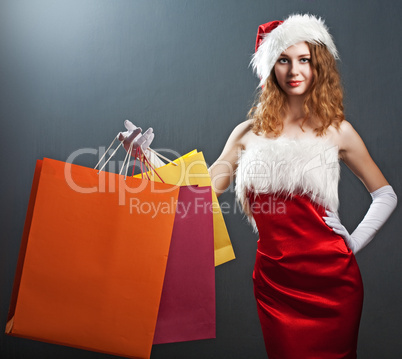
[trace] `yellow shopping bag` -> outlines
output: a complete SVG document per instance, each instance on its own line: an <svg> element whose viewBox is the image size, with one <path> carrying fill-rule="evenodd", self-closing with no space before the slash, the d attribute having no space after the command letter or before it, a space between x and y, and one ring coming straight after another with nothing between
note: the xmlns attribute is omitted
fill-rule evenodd
<svg viewBox="0 0 402 359"><path fill-rule="evenodd" d="M157 169L158 176L152 171L148 174L152 181L160 182L161 177L165 183L173 185L182 186L194 185L203 186L211 186L211 180L204 157L202 152L198 152L196 149L173 161L177 166L170 163ZM217 197L214 191L212 191L214 237L215 266L225 263L236 258L234 252L219 204ZM134 177L140 177L140 174Z"/></svg>

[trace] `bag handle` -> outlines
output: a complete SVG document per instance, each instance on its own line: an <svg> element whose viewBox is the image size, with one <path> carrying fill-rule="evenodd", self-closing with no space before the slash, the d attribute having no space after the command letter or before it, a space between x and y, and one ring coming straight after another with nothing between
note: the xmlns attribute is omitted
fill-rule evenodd
<svg viewBox="0 0 402 359"><path fill-rule="evenodd" d="M159 175L156 170L152 165L142 148L138 146L134 158L134 163L133 168L132 175L134 175L135 164L137 159L140 161L141 177L144 178L144 173L143 166L146 168L145 173L149 181L150 178L148 172L152 171L158 176L160 180L164 183L163 179ZM124 167L126 167L124 177L126 180L130 160L129 159L132 152L133 147L134 143L134 138L127 152L120 170L118 175L121 175ZM117 151L124 142L120 142L120 143L105 162L102 167L98 170L98 174L104 169L107 164L116 153ZM119 134L113 139L113 140L98 162L93 169L96 169L109 151L113 145ZM150 151L159 157L162 158L176 166L179 165L178 164L170 160L156 151L148 147Z"/></svg>
<svg viewBox="0 0 402 359"><path fill-rule="evenodd" d="M132 176L134 175L135 163L138 158L140 162L141 178L144 178L144 174L143 165L145 168L145 174L148 180L150 180L150 178L148 174L148 172L154 172L159 178L163 183L165 183L156 170L152 165L145 153L140 146L136 150L136 151L133 168L132 171ZM126 172L127 174L128 165L126 168Z"/></svg>

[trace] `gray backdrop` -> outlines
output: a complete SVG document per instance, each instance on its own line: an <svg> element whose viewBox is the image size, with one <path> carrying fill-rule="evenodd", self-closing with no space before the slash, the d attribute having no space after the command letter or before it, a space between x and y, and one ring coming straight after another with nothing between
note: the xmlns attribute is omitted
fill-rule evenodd
<svg viewBox="0 0 402 359"><path fill-rule="evenodd" d="M64 161L75 150L86 147L95 148L109 144L115 134L122 129L123 119L129 119L145 128L152 126L156 134L153 147L168 147L182 154L196 148L203 151L209 165L217 158L231 130L244 119L253 99L258 82L248 67L258 25L274 19L282 19L292 12L309 12L324 17L334 37L342 59L339 64L345 88L347 118L361 134L373 157L397 193L401 194L401 174L400 143L402 103L400 99L402 24L400 20L402 5L401 1L351 0L255 0L251 1L207 0L0 0L0 68L1 168L3 175L1 183L0 328L4 328L36 158L48 157ZM234 195L230 190L220 198L233 208L225 216L237 259L216 269L217 311L217 339L155 346L151 358L266 358L252 291L252 273L257 239L241 214L233 209ZM357 256L365 286L365 298L358 348L359 358L402 358L401 261L401 212L399 207L390 220L372 243ZM107 358L112 356L12 337L0 333L0 358ZM343 166L340 186L341 216L345 225L352 231L370 205L370 197L360 182ZM93 167L97 156L80 156L75 163Z"/></svg>

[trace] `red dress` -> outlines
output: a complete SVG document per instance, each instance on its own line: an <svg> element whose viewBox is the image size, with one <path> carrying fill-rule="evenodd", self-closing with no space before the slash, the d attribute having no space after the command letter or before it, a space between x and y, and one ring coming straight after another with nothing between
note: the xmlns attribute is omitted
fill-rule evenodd
<svg viewBox="0 0 402 359"><path fill-rule="evenodd" d="M298 167L305 168L310 161L310 157L328 149L328 144L321 141L302 143L286 139L280 140L269 140L269 146L264 142L241 156L237 176L244 176L237 180L236 187L238 196L259 233L258 248L253 276L255 297L267 352L269 359L349 359L356 358L357 339L363 299L363 287L359 269L354 256L341 237L333 232L322 219L326 208L336 211L331 200L331 193L335 193L333 183L338 183L339 175L339 161L326 161L338 151L333 149L328 156L322 156L321 161L332 166L309 166L317 170L305 177ZM261 166L262 157L266 163L270 163L266 156L277 161L280 157L285 158L282 168L276 167L277 173L270 172L271 178L267 180L266 171L263 176L256 176ZM278 176L290 183L274 188L277 184L273 183ZM324 187L320 181L316 181L320 177L329 179ZM285 161L289 155L296 156L296 165L294 159ZM251 161L259 161L257 167L250 166ZM250 173L255 177L250 180Z"/></svg>

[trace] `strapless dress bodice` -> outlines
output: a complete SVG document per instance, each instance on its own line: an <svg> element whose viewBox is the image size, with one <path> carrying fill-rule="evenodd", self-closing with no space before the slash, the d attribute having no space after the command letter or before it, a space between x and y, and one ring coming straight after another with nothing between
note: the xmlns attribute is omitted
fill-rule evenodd
<svg viewBox="0 0 402 359"><path fill-rule="evenodd" d="M254 224L248 198L256 195L269 193L283 196L306 195L314 202L336 213L339 205L338 194L338 186L340 174L340 168L338 156L338 146L333 145L329 140L320 137L295 139L282 136L274 139L259 137L240 154L236 174L236 197L253 225Z"/></svg>

